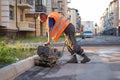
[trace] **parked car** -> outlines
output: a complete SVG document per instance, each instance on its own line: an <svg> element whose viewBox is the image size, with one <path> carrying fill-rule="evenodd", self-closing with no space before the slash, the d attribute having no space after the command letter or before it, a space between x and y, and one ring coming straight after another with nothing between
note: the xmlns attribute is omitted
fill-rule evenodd
<svg viewBox="0 0 120 80"><path fill-rule="evenodd" d="M84 31L82 35L83 40L85 38L92 38L93 36L93 32L91 31Z"/></svg>

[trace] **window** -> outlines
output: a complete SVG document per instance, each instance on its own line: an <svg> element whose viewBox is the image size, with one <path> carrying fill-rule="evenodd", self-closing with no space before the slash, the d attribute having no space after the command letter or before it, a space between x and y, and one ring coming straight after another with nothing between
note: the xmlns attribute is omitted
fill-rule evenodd
<svg viewBox="0 0 120 80"><path fill-rule="evenodd" d="M10 20L14 20L14 6L9 6L9 16Z"/></svg>
<svg viewBox="0 0 120 80"><path fill-rule="evenodd" d="M43 4L43 0L35 0L35 11L38 12L46 12L46 8Z"/></svg>
<svg viewBox="0 0 120 80"><path fill-rule="evenodd" d="M33 5L33 0L27 0L27 2L31 5Z"/></svg>
<svg viewBox="0 0 120 80"><path fill-rule="evenodd" d="M41 5L42 5L42 0L35 0L35 4L36 6Z"/></svg>

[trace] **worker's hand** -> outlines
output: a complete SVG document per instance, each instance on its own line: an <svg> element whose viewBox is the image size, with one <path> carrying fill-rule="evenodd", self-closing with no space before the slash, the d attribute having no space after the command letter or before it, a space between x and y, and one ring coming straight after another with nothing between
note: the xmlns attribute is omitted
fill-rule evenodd
<svg viewBox="0 0 120 80"><path fill-rule="evenodd" d="M44 45L46 46L50 45L50 42L45 42Z"/></svg>

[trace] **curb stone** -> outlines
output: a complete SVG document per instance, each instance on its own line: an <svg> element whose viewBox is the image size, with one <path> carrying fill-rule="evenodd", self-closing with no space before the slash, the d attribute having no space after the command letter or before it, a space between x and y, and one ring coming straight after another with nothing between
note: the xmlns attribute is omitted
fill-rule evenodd
<svg viewBox="0 0 120 80"><path fill-rule="evenodd" d="M20 61L16 63L14 63L5 67L1 68L0 71L0 80L13 80L19 75L23 73L33 67L34 67L34 59L38 57L38 55L34 55L34 56L28 58Z"/></svg>

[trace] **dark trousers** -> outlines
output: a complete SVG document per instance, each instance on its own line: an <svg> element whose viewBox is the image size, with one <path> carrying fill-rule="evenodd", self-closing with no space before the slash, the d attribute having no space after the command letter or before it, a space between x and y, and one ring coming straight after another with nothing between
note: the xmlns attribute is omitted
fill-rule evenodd
<svg viewBox="0 0 120 80"><path fill-rule="evenodd" d="M64 31L64 35L66 40L66 44L68 51L72 54L76 53L80 55L82 55L80 54L84 51L83 50L79 44L78 45L75 37L75 28L73 24L71 22L66 29Z"/></svg>

